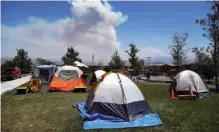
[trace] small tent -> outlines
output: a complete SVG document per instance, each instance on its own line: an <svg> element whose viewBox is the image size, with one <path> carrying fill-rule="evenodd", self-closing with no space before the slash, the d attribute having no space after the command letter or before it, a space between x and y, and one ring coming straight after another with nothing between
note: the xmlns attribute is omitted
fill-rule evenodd
<svg viewBox="0 0 219 132"><path fill-rule="evenodd" d="M97 80L98 81L106 72L102 70L98 70L94 72L95 74L95 76Z"/></svg>
<svg viewBox="0 0 219 132"><path fill-rule="evenodd" d="M87 91L87 87L84 80L83 80L82 76L83 72L77 67L71 66L66 65L66 66L59 67L52 80L49 86L49 91L74 91L78 90Z"/></svg>
<svg viewBox="0 0 219 132"><path fill-rule="evenodd" d="M120 73L116 73L111 72L104 74L104 75L95 85L91 90L89 95L85 106L89 114L93 114L97 113L108 116L112 116L127 121L131 121L146 114L152 113L151 112L151 110L143 96L143 95L140 90L136 85L136 84L129 79L129 78L124 75Z"/></svg>
<svg viewBox="0 0 219 132"><path fill-rule="evenodd" d="M78 61L75 61L74 64L78 67L83 67L88 68L88 66Z"/></svg>
<svg viewBox="0 0 219 132"><path fill-rule="evenodd" d="M98 79L102 78L100 77L103 76L106 72L103 70L97 70L93 72L88 75L86 79L86 84L89 85L93 85L96 81L97 83Z"/></svg>
<svg viewBox="0 0 219 132"><path fill-rule="evenodd" d="M172 82L169 90L170 94L176 94L176 96L184 95L189 95L193 94L192 96L198 97L201 98L205 98L210 96L211 95L206 85L198 74L194 72L189 70L185 70L177 74Z"/></svg>
<svg viewBox="0 0 219 132"><path fill-rule="evenodd" d="M56 70L56 66L54 65L38 65L40 66L36 66L33 71L33 76L41 79L43 83L49 83L51 80Z"/></svg>

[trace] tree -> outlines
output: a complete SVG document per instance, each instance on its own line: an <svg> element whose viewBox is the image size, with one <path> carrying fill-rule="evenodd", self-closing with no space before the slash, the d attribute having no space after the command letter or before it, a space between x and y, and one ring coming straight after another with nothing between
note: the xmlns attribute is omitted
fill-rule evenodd
<svg viewBox="0 0 219 132"><path fill-rule="evenodd" d="M25 72L30 70L31 69L30 67L32 63L31 59L28 57L28 52L27 52L23 49L16 49L17 51L17 55L13 58L12 62L13 60L14 65L20 68L22 72Z"/></svg>
<svg viewBox="0 0 219 132"><path fill-rule="evenodd" d="M111 61L109 62L109 66L114 70L118 70L122 69L125 65L125 62L123 61L118 53L118 51L115 51L112 57L111 56Z"/></svg>
<svg viewBox="0 0 219 132"><path fill-rule="evenodd" d="M174 70L170 70L166 72L166 76L168 76L171 80L172 81L176 75L176 71Z"/></svg>
<svg viewBox="0 0 219 132"><path fill-rule="evenodd" d="M199 74L200 75L204 74L203 73L203 66L207 64L198 63L200 62L196 62L192 64L191 65L189 69Z"/></svg>
<svg viewBox="0 0 219 132"><path fill-rule="evenodd" d="M196 47L192 49L192 52L194 52L196 57L195 60L195 64L194 62L191 66L191 70L192 70L199 74L203 74L204 76L205 77L209 79L212 77L212 69L214 69L213 64L212 57L211 57L209 52L207 48L206 51L204 47L197 48L199 47ZM210 71L209 72L209 73L206 72Z"/></svg>
<svg viewBox="0 0 219 132"><path fill-rule="evenodd" d="M144 74L144 67L145 63L144 59L140 59L139 61L141 69L142 68Z"/></svg>
<svg viewBox="0 0 219 132"><path fill-rule="evenodd" d="M185 53L186 55L186 52L188 49L185 50L184 47L186 45L186 41L188 37L188 34L186 33L184 33L181 35L177 33L176 32L173 36L172 41L173 39L172 43L174 44L169 45L170 53L170 54L172 57L174 61L174 65L175 63L179 69L184 62L185 62L186 57Z"/></svg>
<svg viewBox="0 0 219 132"><path fill-rule="evenodd" d="M82 62L82 61L79 57L78 59L79 53L79 52L73 49L75 48L71 47L67 49L67 54L66 52L65 56L62 57L62 60L65 65L74 65L74 62L77 61Z"/></svg>
<svg viewBox="0 0 219 132"><path fill-rule="evenodd" d="M137 64L135 70L136 75L139 75L140 73L140 69L142 68L143 70L144 66L144 60L137 57Z"/></svg>
<svg viewBox="0 0 219 132"><path fill-rule="evenodd" d="M132 44L129 44L130 49L128 52L126 49L126 53L128 53L129 57L129 61L132 67L133 67L132 76L133 76L135 77L133 79L137 82L138 82L137 77L134 76L136 76L139 74L141 64L140 66L140 60L136 55L138 51L139 53L139 49L137 49L136 45L135 45L131 43Z"/></svg>
<svg viewBox="0 0 219 132"><path fill-rule="evenodd" d="M37 63L43 65L54 65L55 63L42 58L36 58Z"/></svg>
<svg viewBox="0 0 219 132"><path fill-rule="evenodd" d="M211 13L207 14L207 18L198 20L196 20L196 23L200 24L203 28L202 29L206 32L203 35L203 36L211 41L211 43L209 45L209 52L211 53L213 61L213 63L215 71L215 80L216 92L219 93L218 79L219 59L219 2L217 1L213 1L212 4L211 9Z"/></svg>
<svg viewBox="0 0 219 132"><path fill-rule="evenodd" d="M204 65L203 67L203 71L202 72L204 76L204 77L208 79L208 81L209 83L211 78L212 79L214 77L215 73L214 67L213 69L212 66L208 65Z"/></svg>
<svg viewBox="0 0 219 132"><path fill-rule="evenodd" d="M206 64L211 65L213 63L212 60L212 59L209 53L208 54L208 49L206 49L206 52L204 48L205 47L199 47L201 48L196 47L194 48L192 48L192 52L194 52L196 56L195 61L197 63L202 64Z"/></svg>
<svg viewBox="0 0 219 132"><path fill-rule="evenodd" d="M137 74L138 76L138 72L139 68L138 70L139 61L137 60L139 60L137 56L136 55L138 51L139 53L139 49L137 49L135 44L131 43L132 44L129 44L130 49L128 52L127 50L124 52L128 53L129 57L129 61L132 67L133 67L133 71L132 75L136 76Z"/></svg>

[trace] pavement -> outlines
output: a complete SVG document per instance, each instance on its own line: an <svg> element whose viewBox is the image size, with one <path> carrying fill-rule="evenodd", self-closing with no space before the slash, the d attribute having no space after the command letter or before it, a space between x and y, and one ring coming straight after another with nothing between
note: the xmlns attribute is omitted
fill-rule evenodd
<svg viewBox="0 0 219 132"><path fill-rule="evenodd" d="M10 91L24 84L25 84L30 81L30 80L32 76L33 75L29 75L24 77L23 77L13 80L2 83L1 84L1 95L5 93L6 92Z"/></svg>
<svg viewBox="0 0 219 132"><path fill-rule="evenodd" d="M151 75L150 80L157 81L165 81L163 82L169 81L170 83L171 79L169 77L165 76L152 76Z"/></svg>

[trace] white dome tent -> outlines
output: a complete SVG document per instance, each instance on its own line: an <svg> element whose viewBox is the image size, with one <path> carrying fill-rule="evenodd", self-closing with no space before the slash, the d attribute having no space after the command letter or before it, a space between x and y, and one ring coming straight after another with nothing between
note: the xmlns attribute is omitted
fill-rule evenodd
<svg viewBox="0 0 219 132"><path fill-rule="evenodd" d="M174 90L176 94L183 93L187 93L194 92L196 97L203 98L209 97L211 95L207 87L201 78L198 74L194 72L189 70L186 70L181 72L176 75L172 84L170 87L170 91L173 90Z"/></svg>

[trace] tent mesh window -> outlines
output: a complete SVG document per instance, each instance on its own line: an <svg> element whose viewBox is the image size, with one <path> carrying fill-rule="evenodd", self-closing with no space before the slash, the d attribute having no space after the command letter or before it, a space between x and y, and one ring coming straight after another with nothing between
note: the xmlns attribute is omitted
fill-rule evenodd
<svg viewBox="0 0 219 132"><path fill-rule="evenodd" d="M61 72L60 70L58 77L62 80L67 80L65 81L70 80L68 81L72 80L70 81L74 80L77 80L79 78L77 72L78 71L72 70L62 70Z"/></svg>
<svg viewBox="0 0 219 132"><path fill-rule="evenodd" d="M50 79L49 78L49 70L45 69L40 69L40 76L39 74L40 78L44 78L46 80Z"/></svg>

